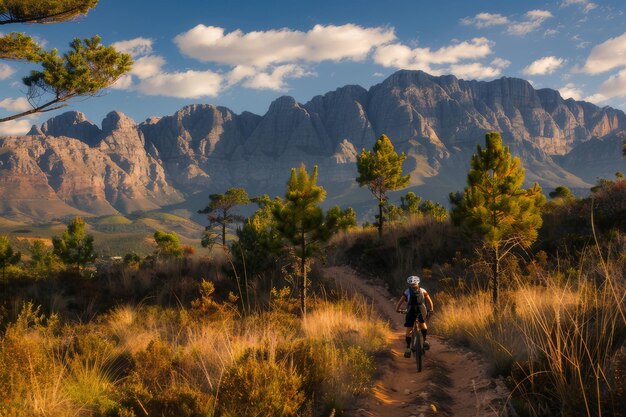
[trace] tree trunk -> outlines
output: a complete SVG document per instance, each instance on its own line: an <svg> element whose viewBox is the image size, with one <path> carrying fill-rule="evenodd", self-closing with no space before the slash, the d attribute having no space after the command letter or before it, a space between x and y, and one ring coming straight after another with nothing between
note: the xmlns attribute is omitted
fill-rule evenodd
<svg viewBox="0 0 626 417"><path fill-rule="evenodd" d="M301 267L302 281L302 285L300 293L301 299L301 306L302 316L306 318L306 293L307 279L306 268L305 245L305 239L303 233L301 241Z"/></svg>
<svg viewBox="0 0 626 417"><path fill-rule="evenodd" d="M498 298L499 276L500 269L499 266L499 258L498 247L493 248L492 271L492 300L494 312L498 312Z"/></svg>
<svg viewBox="0 0 626 417"><path fill-rule="evenodd" d="M226 222L222 223L222 243L223 247L226 247Z"/></svg>
<svg viewBox="0 0 626 417"><path fill-rule="evenodd" d="M379 240L382 240L383 224L383 203L381 202L379 202L379 213L378 232Z"/></svg>

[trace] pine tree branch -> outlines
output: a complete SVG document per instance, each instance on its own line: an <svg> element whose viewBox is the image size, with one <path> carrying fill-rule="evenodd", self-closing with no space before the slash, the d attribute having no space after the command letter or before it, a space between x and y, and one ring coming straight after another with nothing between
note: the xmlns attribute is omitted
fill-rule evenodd
<svg viewBox="0 0 626 417"><path fill-rule="evenodd" d="M12 13L7 12L0 14L0 25L12 24L19 23L40 23L42 24L53 23L55 18L58 18L64 16L72 16L79 12L81 8L81 4L72 8L55 13L42 15L19 18L14 17Z"/></svg>
<svg viewBox="0 0 626 417"><path fill-rule="evenodd" d="M42 105L20 113L9 116L4 118L0 118L0 123L1 123L13 120L32 114L36 113L47 112L59 109L67 106L66 103L53 107L49 107L57 103L61 103L67 100L69 97L67 98L58 98L51 101Z"/></svg>

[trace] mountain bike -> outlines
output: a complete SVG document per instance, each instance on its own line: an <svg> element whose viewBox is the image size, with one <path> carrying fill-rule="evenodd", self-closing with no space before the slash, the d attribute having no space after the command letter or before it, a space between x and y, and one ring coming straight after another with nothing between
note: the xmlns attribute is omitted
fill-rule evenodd
<svg viewBox="0 0 626 417"><path fill-rule="evenodd" d="M411 332L411 343L410 348L416 360L417 372L422 372L422 365L423 357L425 354L424 344L424 340L421 332L419 328L419 323L416 319ZM403 310L399 310L399 313L406 314L407 310L405 309Z"/></svg>

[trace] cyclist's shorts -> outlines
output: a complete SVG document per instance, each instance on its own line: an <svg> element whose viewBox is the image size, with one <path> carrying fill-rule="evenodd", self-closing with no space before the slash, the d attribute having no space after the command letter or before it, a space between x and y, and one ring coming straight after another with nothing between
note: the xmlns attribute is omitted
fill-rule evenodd
<svg viewBox="0 0 626 417"><path fill-rule="evenodd" d="M413 327L416 320L420 323L425 323L425 321L421 313L416 309L411 309L407 312L406 316L404 326L409 328Z"/></svg>

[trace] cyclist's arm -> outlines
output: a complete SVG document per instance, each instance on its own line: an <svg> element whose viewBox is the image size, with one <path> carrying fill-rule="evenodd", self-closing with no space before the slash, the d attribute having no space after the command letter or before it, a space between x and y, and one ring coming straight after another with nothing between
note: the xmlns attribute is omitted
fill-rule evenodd
<svg viewBox="0 0 626 417"><path fill-rule="evenodd" d="M427 305L427 311L430 312L434 310L434 304L432 300L432 299L426 291L424 295L425 296L425 300Z"/></svg>
<svg viewBox="0 0 626 417"><path fill-rule="evenodd" d="M396 311L399 311L401 306L405 301L406 303L406 296L407 295L403 294L402 295L398 301L396 307Z"/></svg>

